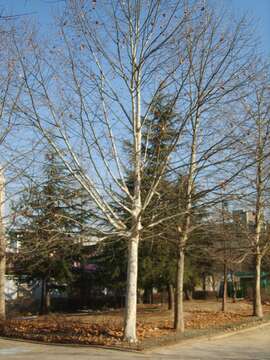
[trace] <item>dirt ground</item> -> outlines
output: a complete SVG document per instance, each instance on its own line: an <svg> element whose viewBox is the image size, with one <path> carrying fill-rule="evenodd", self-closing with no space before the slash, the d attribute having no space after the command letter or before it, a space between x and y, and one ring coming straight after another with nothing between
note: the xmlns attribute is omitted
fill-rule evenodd
<svg viewBox="0 0 270 360"><path fill-rule="evenodd" d="M89 312L70 314L53 314L45 316L29 317L21 317L8 320L0 327L0 335L12 337L50 342L103 345L110 346L122 346L123 330L123 309L118 310ZM251 321L252 309L252 304L245 301L239 301L235 303L228 301L228 308L226 313L221 312L221 302L214 300L210 301L202 300L185 301L185 326L187 331L196 332L217 330L227 326L234 327L245 323ZM177 335L173 329L173 312L168 310L166 305L138 305L137 332L139 342L154 342L173 337ZM266 315L270 313L270 305L264 305L264 311Z"/></svg>
<svg viewBox="0 0 270 360"><path fill-rule="evenodd" d="M115 360L177 360L181 359L190 360L218 360L222 359L231 360L263 360L270 359L270 325L265 327L254 329L223 338L215 339L208 341L204 339L195 339L191 342L184 342L171 346L164 346L154 349L150 352L139 353L111 350L98 348L44 345L0 339L0 360L75 360L108 360L106 359Z"/></svg>
<svg viewBox="0 0 270 360"><path fill-rule="evenodd" d="M145 324L153 324L160 325L165 321L169 322L173 320L173 312L167 309L166 305L157 304L155 305L138 305L138 313L137 320ZM186 321L193 319L196 314L204 314L205 316L213 314L216 316L221 313L221 301L211 300L192 300L190 301L185 301L184 306L185 311L184 315ZM64 315L67 320L79 320L84 323L94 322L95 323L101 323L109 321L116 321L121 323L124 315L124 309L118 310L80 313L76 314ZM252 315L252 303L244 300L241 300L234 303L229 299L227 306L227 313L236 317L246 317ZM270 313L270 305L264 305L263 308L265 313Z"/></svg>

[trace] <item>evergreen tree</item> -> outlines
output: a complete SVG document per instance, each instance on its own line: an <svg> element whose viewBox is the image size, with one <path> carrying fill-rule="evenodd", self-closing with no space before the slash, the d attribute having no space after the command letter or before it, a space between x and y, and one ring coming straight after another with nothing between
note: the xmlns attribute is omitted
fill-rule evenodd
<svg viewBox="0 0 270 360"><path fill-rule="evenodd" d="M19 245L19 251L17 255L15 267L18 277L30 283L34 281L38 280L42 283L40 313L47 313L49 304L49 288L52 283L61 284L65 283L71 279L73 263L80 258L81 254L83 238L86 233L86 228L87 222L90 217L90 210L87 198L81 188L76 185L59 160L53 152L49 152L46 156L46 164L43 170L43 183L32 186L29 191L24 194L15 206L18 215L15 220L10 233L11 241L17 241Z"/></svg>
<svg viewBox="0 0 270 360"><path fill-rule="evenodd" d="M148 189L153 181L154 174L161 174L161 179L151 202L145 212L143 218L143 222L142 239L139 250L139 278L140 286L145 289L145 302L151 300L152 287L156 288L169 287L174 281L175 274L173 257L174 249L173 239L175 234L171 226L173 217L177 208L175 203L176 199L175 195L177 190L175 180L168 175L168 166L170 162L169 155L175 139L175 122L179 120L175 111L174 102L174 97L160 93L153 100L150 113L146 121L149 131L144 134L143 150L144 150L146 162L143 170L145 174L144 178L142 194L147 194ZM159 223L160 219L168 218L168 221ZM153 228L148 227L152 223L157 223Z"/></svg>
<svg viewBox="0 0 270 360"><path fill-rule="evenodd" d="M153 181L154 174L161 174L161 179L159 185L151 202L143 214L142 221L142 235L139 247L139 286L145 289L146 293L154 287L166 286L174 282L174 262L172 261L174 250L174 246L173 242L169 241L174 235L174 230L168 225L172 222L161 223L152 228L147 226L152 222L158 223L161 218L170 217L177 208L175 202L177 198L176 194L177 188L174 181L167 174L169 159L168 159L175 136L174 125L177 120L177 115L174 108L174 97L160 93L153 99L148 116L144 120L147 130L143 135L142 157L146 159L143 169L144 173L142 185L142 197L145 197ZM102 276L102 280L107 284L105 286L120 292L124 289L126 281L127 244L125 239L110 239L104 242L97 260ZM126 181L132 194L133 184L133 174L130 172ZM124 147L129 153L130 158L134 155L130 152L131 146L127 142ZM124 197L121 202L128 205L129 199ZM127 217L126 221L127 225L132 220ZM118 205L114 205L116 209Z"/></svg>
<svg viewBox="0 0 270 360"><path fill-rule="evenodd" d="M159 93L153 100L149 115L145 120L148 130L143 135L143 155L146 160L143 170L145 174L143 177L142 196L146 195L153 179L153 174L161 173L164 163L168 163L163 172L159 185L151 202L144 212L142 219L142 234L139 249L139 266L138 287L144 289L144 302L151 302L152 289L168 289L169 308L173 307L174 294L173 292L176 274L176 262L177 224L177 219L181 215L186 194L186 177L183 175L177 178L170 175L169 168L170 159L167 158L174 139L174 124L177 120L177 114L174 109L173 97ZM98 255L95 260L98 265L100 277L96 280L115 293L123 294L126 283L127 249L127 243L125 239L111 239L103 242ZM191 252L187 247L187 257L184 282L184 288L187 298L191 297L190 293L198 282L202 270L199 263L201 259L193 255L194 250L192 246L198 247L200 235L193 231L191 242ZM194 226L205 215L196 213L191 215ZM127 182L132 194L133 182L133 175L129 173ZM129 198L122 198L122 202L128 204ZM126 150L130 151L130 144L125 144ZM157 223L153 228L148 226L152 223ZM158 221L167 217L167 221ZM132 220L126 218L127 223Z"/></svg>

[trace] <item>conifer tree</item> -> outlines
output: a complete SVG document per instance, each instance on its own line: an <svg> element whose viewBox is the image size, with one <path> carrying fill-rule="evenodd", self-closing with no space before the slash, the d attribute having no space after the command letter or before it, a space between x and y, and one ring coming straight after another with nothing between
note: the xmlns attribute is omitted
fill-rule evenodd
<svg viewBox="0 0 270 360"><path fill-rule="evenodd" d="M148 116L143 120L146 124L148 131L143 134L142 156L144 163L143 169L144 173L142 184L142 197L145 198L155 179L153 178L157 173L159 177L162 170L162 178L150 205L144 212L142 216L142 229L141 242L139 248L139 287L144 288L146 292L154 287L169 286L174 282L175 267L172 258L173 249L174 245L171 241L174 235L173 227L167 222L165 227L164 223L159 223L160 219L164 219L166 216L171 217L177 210L176 197L177 187L174 179L167 175L168 166L164 167L164 163L169 163L170 159L167 157L171 152L171 148L175 134L174 129L174 125L177 120L177 114L175 111L174 97L170 95L166 95L161 92L152 100L152 104ZM102 244L100 255L97 260L101 270L103 280L106 279L106 286L119 290L125 289L127 254L127 244L125 239L110 239ZM131 173L126 181L132 194L133 184L133 177ZM132 156L130 144L126 142L125 147L131 158ZM128 205L129 199L125 198L120 201ZM147 227L151 223L155 223L155 227ZM127 224L132 220L126 217Z"/></svg>
<svg viewBox="0 0 270 360"><path fill-rule="evenodd" d="M72 275L72 269L74 261L80 258L83 242L83 238L86 234L86 229L87 221L90 217L89 208L89 203L83 191L74 182L59 161L57 157L53 152L49 152L46 156L46 163L43 170L43 179L42 183L34 184L21 198L15 206L18 215L15 220L10 232L10 239L18 242L19 250L16 260L15 269L19 277L31 283L36 280L40 281L41 285L41 294L40 313L47 313L49 309L49 288L52 282L59 284L68 282Z"/></svg>

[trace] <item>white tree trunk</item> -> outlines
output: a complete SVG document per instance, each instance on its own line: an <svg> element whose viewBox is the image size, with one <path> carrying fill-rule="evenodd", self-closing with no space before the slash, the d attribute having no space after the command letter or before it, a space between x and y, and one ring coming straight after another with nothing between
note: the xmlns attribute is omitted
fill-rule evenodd
<svg viewBox="0 0 270 360"><path fill-rule="evenodd" d="M136 330L137 303L137 285L138 263L138 256L139 234L139 223L134 228L131 239L129 240L128 257L127 283L125 313L124 340L132 343L137 341Z"/></svg>
<svg viewBox="0 0 270 360"><path fill-rule="evenodd" d="M3 219L3 214L4 192L4 180L1 169L0 172L0 321L5 319L6 314L5 307L5 283L6 261L6 246L5 235Z"/></svg>
<svg viewBox="0 0 270 360"><path fill-rule="evenodd" d="M223 280L223 288L222 305L222 312L226 312L227 310L227 300L228 282L227 275L228 271L227 266L227 262L225 259L224 263Z"/></svg>
<svg viewBox="0 0 270 360"><path fill-rule="evenodd" d="M168 310L174 310L175 299L174 286L172 284L168 284L168 289L167 287L168 295Z"/></svg>
<svg viewBox="0 0 270 360"><path fill-rule="evenodd" d="M261 245L262 230L264 218L265 202L265 190L266 184L264 179L265 173L264 153L264 149L263 145L264 139L262 131L262 124L260 119L257 126L258 138L257 142L256 155L257 164L256 181L256 203L255 226L255 267L254 298L253 301L253 315L262 318L263 314L261 299L261 264L262 256L260 243Z"/></svg>
<svg viewBox="0 0 270 360"><path fill-rule="evenodd" d="M180 332L184 332L184 316L183 297L184 275L184 252L183 247L178 248L177 265L176 286L175 302L175 306L174 325L174 329Z"/></svg>
<svg viewBox="0 0 270 360"><path fill-rule="evenodd" d="M190 229L191 221L192 195L194 183L194 179L196 168L197 142L197 133L199 125L199 121L200 117L198 108L196 112L195 122L193 128L193 132L189 165L189 169L187 181L187 186L186 193L187 197L186 208L185 206L186 213L185 218L183 224L178 224L180 225L178 229L179 233L178 245L177 264L176 287L175 305L174 320L174 329L181 332L184 332L184 315L183 302L184 274L184 250L186 246L188 239Z"/></svg>
<svg viewBox="0 0 270 360"><path fill-rule="evenodd" d="M142 204L141 199L141 148L142 144L141 121L141 101L140 78L140 72L136 62L136 47L135 43L132 47L133 59L133 76L131 81L132 97L132 108L133 130L133 139L134 161L133 165L134 169L134 194L133 203L132 224L131 235L129 240L128 255L127 283L125 316L124 335L124 340L132 343L137 342L136 329L137 307L137 288L138 266L138 249L140 237Z"/></svg>
<svg viewBox="0 0 270 360"><path fill-rule="evenodd" d="M253 303L253 315L258 317L261 318L263 317L263 312L261 298L261 256L258 254L256 254L255 259L255 287Z"/></svg>
<svg viewBox="0 0 270 360"><path fill-rule="evenodd" d="M4 243L2 233L2 231L1 230L1 235L0 243L1 241L0 262L0 321L5 320L5 273L6 261L4 253L3 255Z"/></svg>

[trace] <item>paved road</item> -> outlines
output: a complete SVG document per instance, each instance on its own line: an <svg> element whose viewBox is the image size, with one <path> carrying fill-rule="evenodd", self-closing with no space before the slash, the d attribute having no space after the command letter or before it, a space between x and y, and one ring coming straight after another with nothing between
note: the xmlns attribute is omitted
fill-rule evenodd
<svg viewBox="0 0 270 360"><path fill-rule="evenodd" d="M261 328L219 339L209 341L205 340L198 340L193 343L189 342L156 350L150 353L144 354L131 353L108 350L88 348L53 346L30 344L0 339L0 360L95 360L137 360L141 359L168 360L225 360L270 360L270 325Z"/></svg>

